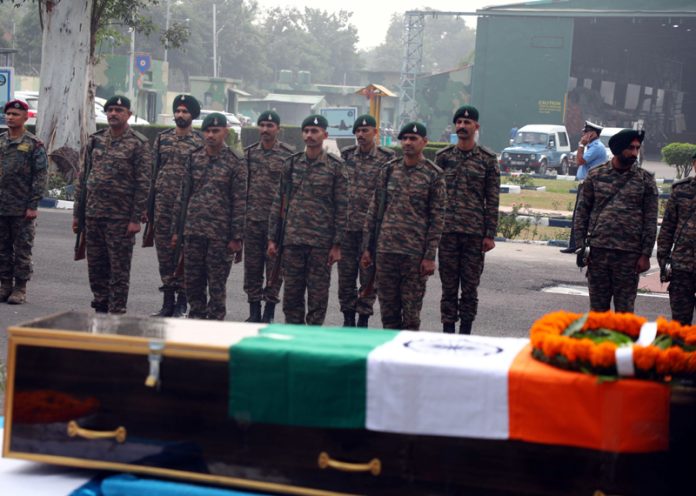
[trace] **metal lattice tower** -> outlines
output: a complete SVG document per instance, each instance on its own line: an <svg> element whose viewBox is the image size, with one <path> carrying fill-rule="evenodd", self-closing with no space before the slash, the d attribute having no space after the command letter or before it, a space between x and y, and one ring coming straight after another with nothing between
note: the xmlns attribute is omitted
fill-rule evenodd
<svg viewBox="0 0 696 496"><path fill-rule="evenodd" d="M416 92L416 79L418 74L421 70L423 51L423 35L425 23L425 17L424 12L414 11L407 11L404 16L404 25L403 38L404 54L400 79L399 94L399 108L400 112L398 129L405 123L416 118L417 113Z"/></svg>

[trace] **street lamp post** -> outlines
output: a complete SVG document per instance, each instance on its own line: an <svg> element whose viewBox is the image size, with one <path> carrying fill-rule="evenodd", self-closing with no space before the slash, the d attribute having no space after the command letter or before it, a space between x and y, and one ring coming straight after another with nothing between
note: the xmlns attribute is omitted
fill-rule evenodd
<svg viewBox="0 0 696 496"><path fill-rule="evenodd" d="M135 55L135 28L130 28L131 35L130 54L129 74L128 87L128 97L132 100L134 99L133 82L134 75Z"/></svg>
<svg viewBox="0 0 696 496"><path fill-rule="evenodd" d="M165 28L165 30L167 33L170 27L170 0L167 0L166 5ZM164 50L164 62L168 62L168 42L165 41Z"/></svg>

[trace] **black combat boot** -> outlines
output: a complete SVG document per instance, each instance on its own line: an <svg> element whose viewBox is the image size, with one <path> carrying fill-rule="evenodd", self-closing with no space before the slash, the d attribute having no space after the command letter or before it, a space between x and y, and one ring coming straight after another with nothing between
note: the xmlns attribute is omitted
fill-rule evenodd
<svg viewBox="0 0 696 496"><path fill-rule="evenodd" d="M94 308L95 312L98 313L104 313L104 314L108 313L108 303L106 302L102 302L92 301L91 303L91 307Z"/></svg>
<svg viewBox="0 0 696 496"><path fill-rule="evenodd" d="M258 323L262 322L261 307L261 301L255 302L249 302L250 315L246 322Z"/></svg>
<svg viewBox="0 0 696 496"><path fill-rule="evenodd" d="M358 327L367 328L368 326L369 315L358 314L357 328Z"/></svg>
<svg viewBox="0 0 696 496"><path fill-rule="evenodd" d="M460 334L470 335L471 333L473 320L462 320L460 326Z"/></svg>
<svg viewBox="0 0 696 496"><path fill-rule="evenodd" d="M453 322L446 322L448 323L443 323L443 333L454 334L455 332L455 323Z"/></svg>
<svg viewBox="0 0 696 496"><path fill-rule="evenodd" d="M343 327L355 327L356 325L355 316L355 312L349 311L344 311L343 314L344 314L344 318Z"/></svg>
<svg viewBox="0 0 696 496"><path fill-rule="evenodd" d="M0 302L6 302L12 293L13 289L13 278L7 279L2 279L0 283Z"/></svg>
<svg viewBox="0 0 696 496"><path fill-rule="evenodd" d="M188 305L186 293L183 290L177 293L177 298L172 316L172 317L177 318L181 318L186 316L188 311Z"/></svg>
<svg viewBox="0 0 696 496"><path fill-rule="evenodd" d="M26 286L27 280L15 279L15 283L11 295L7 298L7 303L13 305L22 304L26 302Z"/></svg>
<svg viewBox="0 0 696 496"><path fill-rule="evenodd" d="M153 317L170 317L173 315L175 302L175 294L173 289L166 289L162 291L163 293L163 301L162 308L157 312L150 315Z"/></svg>
<svg viewBox="0 0 696 496"><path fill-rule="evenodd" d="M274 321L275 305L277 304L270 302L266 302L264 308L263 314L261 322L266 323L271 323Z"/></svg>

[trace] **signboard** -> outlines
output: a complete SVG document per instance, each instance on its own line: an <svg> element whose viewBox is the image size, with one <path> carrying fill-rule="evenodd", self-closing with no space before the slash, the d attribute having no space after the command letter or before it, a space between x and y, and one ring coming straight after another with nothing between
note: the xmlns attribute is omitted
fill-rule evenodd
<svg viewBox="0 0 696 496"><path fill-rule="evenodd" d="M353 137L352 127L357 116L357 107L343 107L339 108L324 108L320 110L321 114L328 120L328 128L327 130L330 138L346 137Z"/></svg>
<svg viewBox="0 0 696 496"><path fill-rule="evenodd" d="M13 98L14 94L14 67L0 67L0 104L3 109L5 103ZM5 126L6 124L4 113L0 113L0 126Z"/></svg>
<svg viewBox="0 0 696 496"><path fill-rule="evenodd" d="M145 73L150 69L151 65L151 56L148 54L136 54L135 59L137 69L139 70L141 74Z"/></svg>

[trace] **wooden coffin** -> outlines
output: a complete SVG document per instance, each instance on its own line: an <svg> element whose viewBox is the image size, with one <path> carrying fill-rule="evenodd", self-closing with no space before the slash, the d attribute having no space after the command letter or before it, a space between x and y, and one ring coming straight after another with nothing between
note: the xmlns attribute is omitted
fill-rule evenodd
<svg viewBox="0 0 696 496"><path fill-rule="evenodd" d="M608 494L683 494L694 458L696 399L693 389L677 388L672 395L670 448L667 452L626 454L525 442L375 432L364 429L329 429L260 424L239 421L228 416L228 346L256 332L259 325L180 320L101 316L69 312L9 328L7 393L5 404L6 427L3 456L69 466L132 472L154 476L176 478L281 494L354 494L395 495L504 494L589 495L598 490Z"/></svg>

